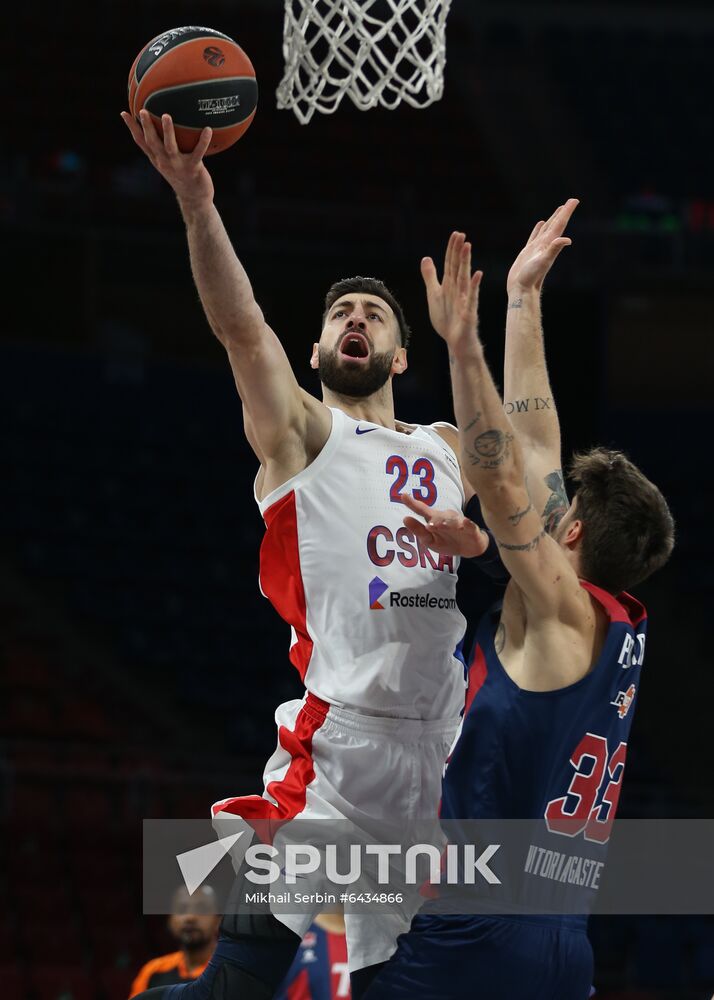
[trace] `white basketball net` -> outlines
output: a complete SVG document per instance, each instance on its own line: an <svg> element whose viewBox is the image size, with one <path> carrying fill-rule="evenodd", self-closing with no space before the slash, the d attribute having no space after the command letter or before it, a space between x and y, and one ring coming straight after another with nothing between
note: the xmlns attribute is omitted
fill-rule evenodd
<svg viewBox="0 0 714 1000"><path fill-rule="evenodd" d="M277 91L278 108L293 110L302 124L306 124L316 111L325 114L334 113L346 93L361 111L379 105L393 110L402 100L414 107L424 107L442 98L445 60L445 26L452 0L285 0L283 47L285 73Z"/></svg>

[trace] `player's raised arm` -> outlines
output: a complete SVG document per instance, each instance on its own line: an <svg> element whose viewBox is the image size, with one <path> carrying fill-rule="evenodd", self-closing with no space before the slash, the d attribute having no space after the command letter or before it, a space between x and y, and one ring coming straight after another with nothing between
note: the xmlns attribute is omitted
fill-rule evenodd
<svg viewBox="0 0 714 1000"><path fill-rule="evenodd" d="M439 282L433 261L427 257L422 263L432 325L448 345L455 412L459 429L463 471L480 499L486 523L496 537L503 561L523 593L527 605L546 617L557 616L577 623L587 614L587 602L574 571L556 542L546 534L540 517L528 495L523 451L514 428L506 414L486 362L477 330L477 307L481 272L471 273L471 248L463 234L455 233L450 238L445 260L443 280Z"/></svg>
<svg viewBox="0 0 714 1000"><path fill-rule="evenodd" d="M262 311L255 299L250 281L234 250L214 202L214 186L203 159L211 139L211 129L204 129L193 152L184 154L178 150L172 120L167 114L162 117L163 140L159 135L147 111L141 110L139 124L127 113L121 114L136 143L174 190L186 225L192 271L205 313L213 332L226 349L244 409L248 439L263 465L271 460L284 461L286 478L308 463L307 453L317 453L329 434L330 415L324 406L301 391L281 343L265 321Z"/></svg>
<svg viewBox="0 0 714 1000"><path fill-rule="evenodd" d="M529 492L533 503L542 517L547 531L551 534L569 507L562 472L560 425L548 375L543 338L540 297L545 278L561 250L572 242L563 233L578 204L577 199L570 199L559 207L547 221L537 223L526 245L519 254L510 270L507 281L508 303L504 365L504 408L519 436L524 452Z"/></svg>

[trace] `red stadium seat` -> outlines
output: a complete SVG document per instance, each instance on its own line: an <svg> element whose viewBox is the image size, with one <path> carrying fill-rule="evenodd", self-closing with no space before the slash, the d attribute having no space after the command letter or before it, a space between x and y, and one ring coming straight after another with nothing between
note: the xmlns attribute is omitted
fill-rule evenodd
<svg viewBox="0 0 714 1000"><path fill-rule="evenodd" d="M28 841L18 844L13 840L13 847L6 846L5 851L12 851L13 864L7 873L12 887L30 885L40 887L51 885L60 885L66 882L67 872L66 858L53 841L44 839L41 844ZM11 894L20 894L11 887Z"/></svg>
<svg viewBox="0 0 714 1000"><path fill-rule="evenodd" d="M63 881L54 883L49 880L42 882L31 880L25 882L22 878L22 873L14 873L10 880L11 893L15 900L18 907L24 912L28 911L36 915L43 912L46 916L55 915L65 916L72 908L70 896L67 888Z"/></svg>
<svg viewBox="0 0 714 1000"><path fill-rule="evenodd" d="M0 940L8 943L13 944L17 935L18 929L18 923L14 914L5 912L0 912Z"/></svg>
<svg viewBox="0 0 714 1000"><path fill-rule="evenodd" d="M138 867L140 859L124 851L112 850L104 850L93 853L80 847L70 857L70 871L73 882L82 893L83 887L93 887L95 892L105 885L109 891L115 886L141 885L141 871Z"/></svg>
<svg viewBox="0 0 714 1000"><path fill-rule="evenodd" d="M36 967L31 974L31 979L36 995L36 1000L66 1000L70 997L74 1000L96 1000L97 996L96 984L93 977L81 966L63 965L48 965Z"/></svg>
<svg viewBox="0 0 714 1000"><path fill-rule="evenodd" d="M101 784L89 782L65 784L64 788L63 803L66 813L66 820L70 828L79 825L84 827L103 828L111 824L113 816L116 810L110 798L110 792L105 783Z"/></svg>
<svg viewBox="0 0 714 1000"><path fill-rule="evenodd" d="M86 942L91 949L94 965L99 968L110 968L139 967L149 952L143 927L135 925L114 924L95 927L91 929Z"/></svg>
<svg viewBox="0 0 714 1000"><path fill-rule="evenodd" d="M105 996L105 1000L125 1000L128 996L133 979L138 971L139 965L134 969L108 969L101 972L101 980L104 990Z"/></svg>
<svg viewBox="0 0 714 1000"><path fill-rule="evenodd" d="M11 737L16 736L26 738L30 736L45 738L59 734L55 700L45 692L41 694L25 689L14 689L3 701L0 719L4 734Z"/></svg>
<svg viewBox="0 0 714 1000"><path fill-rule="evenodd" d="M86 945L78 928L68 917L67 912L59 914L53 919L48 919L47 912L40 910L23 922L20 933L24 951L32 965L62 965L68 961L82 957L82 949Z"/></svg>
<svg viewBox="0 0 714 1000"><path fill-rule="evenodd" d="M17 964L0 965L0 983L2 983L2 997L23 1000L27 995L29 983L24 970Z"/></svg>
<svg viewBox="0 0 714 1000"><path fill-rule="evenodd" d="M9 813L11 818L20 819L24 825L26 833L31 821L38 821L38 828L45 832L48 826L54 825L52 821L52 815L56 808L56 785L48 780L34 780L30 779L14 785L8 797Z"/></svg>
<svg viewBox="0 0 714 1000"><path fill-rule="evenodd" d="M45 689L62 687L61 675L50 667L51 658L46 658L42 652L24 644L10 642L6 655L5 682L8 688L40 688Z"/></svg>
<svg viewBox="0 0 714 1000"><path fill-rule="evenodd" d="M140 912L142 903L140 890L136 890L119 883L111 883L106 880L101 885L94 887L86 885L78 886L78 893L85 919L92 925L129 925L133 923Z"/></svg>

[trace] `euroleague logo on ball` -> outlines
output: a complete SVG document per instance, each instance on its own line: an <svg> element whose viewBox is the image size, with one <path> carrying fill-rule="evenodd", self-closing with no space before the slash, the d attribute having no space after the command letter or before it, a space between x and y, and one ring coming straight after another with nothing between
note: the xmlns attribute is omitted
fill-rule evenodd
<svg viewBox="0 0 714 1000"><path fill-rule="evenodd" d="M225 61L224 53L218 47L212 46L207 46L203 52L203 57L207 63L208 63L212 66L218 67L223 65Z"/></svg>

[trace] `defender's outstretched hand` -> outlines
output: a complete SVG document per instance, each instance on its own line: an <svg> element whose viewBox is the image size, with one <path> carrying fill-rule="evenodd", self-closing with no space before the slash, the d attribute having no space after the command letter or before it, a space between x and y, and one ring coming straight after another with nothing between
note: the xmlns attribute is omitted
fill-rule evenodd
<svg viewBox="0 0 714 1000"><path fill-rule="evenodd" d="M136 143L149 159L152 164L171 186L182 204L212 202L214 195L214 188L210 175L202 161L211 142L212 131L209 127L202 130L195 148L191 153L181 153L178 148L172 118L166 114L161 117L162 139L148 111L143 109L139 112L140 124L127 112L122 112L121 116Z"/></svg>
<svg viewBox="0 0 714 1000"><path fill-rule="evenodd" d="M482 555L487 550L489 543L489 536L472 521L459 511L434 509L406 494L401 494L401 500L408 508L425 520L423 521L407 515L404 519L404 524L423 545L442 555L458 555L468 558Z"/></svg>
<svg viewBox="0 0 714 1000"><path fill-rule="evenodd" d="M539 221L534 228L526 245L516 259L509 272L507 280L507 292L511 295L530 290L540 291L546 276L555 260L564 247L571 245L572 240L562 234L579 203L578 199L568 199L564 205L560 206L547 221Z"/></svg>
<svg viewBox="0 0 714 1000"><path fill-rule="evenodd" d="M460 340L473 336L477 327L478 292L483 272L477 271L471 275L471 244L467 242L463 233L453 232L449 240L445 256L443 279L439 282L434 261L428 256L421 261L421 272L426 288L430 319L435 330L448 344L457 344Z"/></svg>

